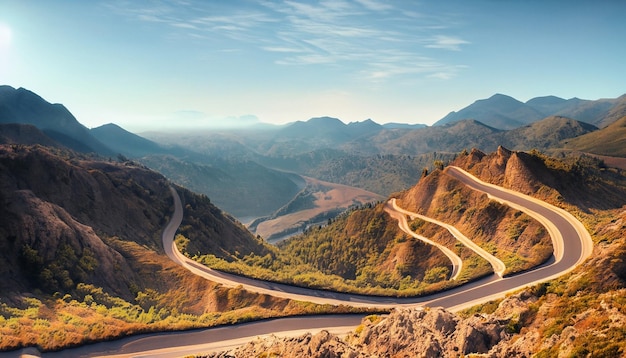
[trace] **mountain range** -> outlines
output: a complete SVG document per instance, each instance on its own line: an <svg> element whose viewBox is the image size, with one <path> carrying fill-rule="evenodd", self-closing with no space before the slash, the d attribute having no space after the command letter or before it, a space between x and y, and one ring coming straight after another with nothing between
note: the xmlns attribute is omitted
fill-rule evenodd
<svg viewBox="0 0 626 358"><path fill-rule="evenodd" d="M271 348L249 353L265 340L247 345L242 355L268 356L287 346L285 356L323 350L328 354L412 355L430 349L435 353L502 356L619 356L625 354L626 270L625 213L626 179L625 173L595 155L620 156L624 141L624 99L604 100L612 106L588 103L576 110L581 113L606 113L596 124L552 114L508 131L472 118L430 127L381 126L371 121L346 124L328 116L263 131L220 132L204 137L173 138L160 144L111 124L88 130L61 105L50 104L30 91L3 86L0 101L0 350L31 346L53 350L145 332L187 329L287 315L352 311L349 307L304 303L231 288L201 279L167 259L160 234L173 213L172 187L180 194L184 215L174 243L188 257L221 270L304 286L387 295L424 293L444 289L491 274L491 265L454 240L447 230L417 218L410 218L409 226L454 251L466 264L459 281L449 280L450 262L441 252L408 236L385 211L385 203L354 202L346 211L274 247L216 204L217 194L197 194L187 188L205 182L218 186L226 201L240 200L239 205L250 207L255 199L274 196L272 220L315 205L315 201L332 200L330 184L345 181L362 187L375 186L406 208L447 222L475 238L477 243L506 263L509 274L523 274L529 269L553 259L551 241L543 225L528 215L470 190L442 170L448 162L484 180L534 197L570 211L594 237L592 257L565 276L526 288L505 299L485 303L458 314L435 308L393 312L387 317L368 316L350 337L335 337L329 334L289 341L272 338ZM564 111L563 102L551 97L532 101L537 108ZM171 167L164 176L148 167ZM494 150L471 149L476 142ZM496 98L498 103L514 104L506 98ZM322 177L333 177L332 183L320 182ZM541 152L559 153L558 159ZM317 180L302 179L308 173Z"/></svg>
<svg viewBox="0 0 626 358"><path fill-rule="evenodd" d="M415 177L425 169L432 170L434 159L449 161L458 153L475 147L491 152L501 145L514 150L583 150L594 153L594 148L589 143L600 143L605 136L616 144L611 147L603 146L602 155L621 155L620 136L613 140L608 138L620 132L605 127L626 115L626 96L594 101L575 99L566 100L552 96L534 98L524 103L500 94L478 101L457 112L453 112L432 126L390 124L380 125L371 120L346 124L337 118L320 117L279 126L264 125L262 130L255 127L233 131L223 130L206 133L146 133L144 137L131 133L112 123L91 129L84 127L61 104L51 104L29 90L2 85L0 89L0 123L28 123L40 129L51 141L83 153L94 152L105 157L115 157L119 154L153 168L180 184L207 195L220 207L244 221L260 217L273 217L303 189L302 175L362 189L385 196L414 184ZM4 141L27 132L14 127L3 127ZM583 139L590 133L596 133L588 140Z"/></svg>
<svg viewBox="0 0 626 358"><path fill-rule="evenodd" d="M477 101L457 112L453 111L438 121L434 125L443 125L466 119L474 119L492 127L502 129L512 129L527 125L549 116L557 116L570 118L599 127L604 127L625 115L624 104L626 100L626 95L615 99L585 100L574 98L566 100L555 96L535 97L524 103L504 94L496 94L489 98Z"/></svg>

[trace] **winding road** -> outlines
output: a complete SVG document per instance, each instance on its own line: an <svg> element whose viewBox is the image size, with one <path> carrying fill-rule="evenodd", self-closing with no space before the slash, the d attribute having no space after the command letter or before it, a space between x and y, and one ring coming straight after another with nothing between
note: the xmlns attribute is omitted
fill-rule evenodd
<svg viewBox="0 0 626 358"><path fill-rule="evenodd" d="M398 207L394 198L386 202L384 210L393 218L398 221L398 225L401 230L415 238L424 242L427 244L437 247L442 253L448 257L452 265L451 279L456 280L460 274L463 263L461 258L451 250L445 246L437 243L423 236L416 233L409 227L406 217L408 214L412 219L418 217L422 218L424 216L407 211Z"/></svg>
<svg viewBox="0 0 626 358"><path fill-rule="evenodd" d="M527 195L484 182L457 167L447 167L444 173L458 179L470 188L485 193L492 199L524 212L542 223L550 234L554 247L554 255L548 262L532 270L509 277L502 277L498 268L495 274L477 281L446 291L423 297L413 298L400 298L378 297L323 291L267 282L229 274L210 269L182 255L177 249L174 242L175 233L182 220L182 204L176 190L171 187L175 208L174 213L162 236L165 251L171 259L195 274L228 287L241 286L248 291L280 297L323 304L346 305L358 307L370 307L387 308L403 306L408 307L440 306L452 311L457 311L477 304L504 297L507 293L558 277L572 270L591 255L593 244L590 235L581 222L564 210ZM156 334L133 338L123 345L112 346L116 342L98 344L60 352L67 356L91 357L96 356L134 357L139 356L159 356L166 357L183 355L194 349L201 351L208 349L212 351L224 349L240 344L252 337L270 334L279 329L284 330L279 320L269 325L264 321L245 325L246 329L238 329L244 325L234 326L231 330L220 328L203 330L204 336L191 331L172 334ZM357 324L361 317L350 315L329 315L323 328L343 332ZM292 336L304 330L320 330L319 317L298 317L299 328L282 333ZM406 224L406 215L412 216L417 214L397 209L394 218L403 217ZM143 344L152 338L153 346ZM394 202L389 202L388 207L394 208ZM207 336L212 343L209 348Z"/></svg>

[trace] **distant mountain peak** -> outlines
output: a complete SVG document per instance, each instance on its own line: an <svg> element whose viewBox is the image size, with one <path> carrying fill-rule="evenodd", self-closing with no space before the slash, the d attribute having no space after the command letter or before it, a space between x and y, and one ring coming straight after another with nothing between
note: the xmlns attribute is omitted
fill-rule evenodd
<svg viewBox="0 0 626 358"><path fill-rule="evenodd" d="M106 129L108 128L113 129L118 129L123 130L123 128L118 125L114 123L109 123L102 125L98 127L92 129Z"/></svg>
<svg viewBox="0 0 626 358"><path fill-rule="evenodd" d="M490 101L488 102L504 103L508 103L521 104L522 102L510 96L504 94L496 93L487 99L479 100L475 102L485 102Z"/></svg>
<svg viewBox="0 0 626 358"><path fill-rule="evenodd" d="M527 101L526 104L533 103L533 102L540 103L560 103L565 102L568 100L553 95L550 95L546 96L542 96L533 98Z"/></svg>
<svg viewBox="0 0 626 358"><path fill-rule="evenodd" d="M489 100L500 99L504 99L517 101L516 99L508 95L506 95L501 93L497 93L488 98Z"/></svg>
<svg viewBox="0 0 626 358"><path fill-rule="evenodd" d="M348 125L348 127L353 127L372 128L382 128L382 126L371 119L367 119L363 121L351 122Z"/></svg>
<svg viewBox="0 0 626 358"><path fill-rule="evenodd" d="M141 156L165 152L165 149L156 143L147 139L130 132L113 123L110 123L91 129L90 132L95 138L106 144L119 153L133 157L141 157Z"/></svg>
<svg viewBox="0 0 626 358"><path fill-rule="evenodd" d="M329 123L345 125L340 119L333 117L327 116L324 116L320 117L315 117L311 118L307 121L305 122L312 124L327 124Z"/></svg>
<svg viewBox="0 0 626 358"><path fill-rule="evenodd" d="M106 155L113 154L110 149L91 135L86 127L79 123L67 108L61 104L51 104L35 93L24 88L15 89L10 86L1 86L0 91L0 123L11 123L32 124L41 130L48 136L60 143L72 149L83 152L95 152Z"/></svg>
<svg viewBox="0 0 626 358"><path fill-rule="evenodd" d="M438 126L466 119L474 119L490 127L501 129L511 129L519 127L543 118L545 116L537 110L507 95L497 93L486 99L478 100L457 112L451 112L433 125Z"/></svg>

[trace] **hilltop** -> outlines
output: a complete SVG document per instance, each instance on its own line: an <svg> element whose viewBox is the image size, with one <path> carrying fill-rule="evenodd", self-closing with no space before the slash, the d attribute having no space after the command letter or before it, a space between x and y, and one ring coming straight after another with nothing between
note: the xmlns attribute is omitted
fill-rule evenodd
<svg viewBox="0 0 626 358"><path fill-rule="evenodd" d="M87 153L91 152L106 155L111 155L115 154L111 149L94 137L86 127L79 123L66 107L60 104L51 104L36 94L24 88L15 89L9 86L0 86L0 124L17 123L34 125L41 130L48 136L67 147L77 151Z"/></svg>

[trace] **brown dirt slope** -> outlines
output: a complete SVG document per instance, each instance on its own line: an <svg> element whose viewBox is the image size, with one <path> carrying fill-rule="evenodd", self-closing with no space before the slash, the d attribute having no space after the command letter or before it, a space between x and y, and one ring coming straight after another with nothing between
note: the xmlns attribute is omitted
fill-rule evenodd
<svg viewBox="0 0 626 358"><path fill-rule="evenodd" d="M462 167L483 180L530 195L557 205L574 205L585 211L613 209L621 207L626 200L626 187L623 181L623 172L617 169L606 168L600 159L585 155L569 156L559 159L548 156L536 151L525 152L515 151L510 151L500 146L497 151L488 155L474 149L467 155L458 156L451 164Z"/></svg>
<svg viewBox="0 0 626 358"><path fill-rule="evenodd" d="M489 155L476 151L460 157L453 163L468 169L483 179L511 187L516 187L565 207L582 221L589 230L594 241L594 250L592 256L572 272L560 278L522 290L502 300L487 303L456 314L433 308L422 310L396 310L387 317L368 317L348 337L338 337L326 332L285 339L273 338L255 340L242 347L210 355L214 357L278 356L291 357L306 355L314 357L339 356L363 357L376 356L404 356L437 357L442 356L523 357L623 357L626 353L626 216L625 194L626 173L604 169L595 162L577 162L580 158L560 160L539 155L509 152L503 149ZM568 202L569 196L560 196L558 188L564 191L564 183L578 182L581 199ZM612 194L617 198L605 197L590 201L588 196L603 193L597 187L612 187ZM422 187L423 191L434 197L438 187ZM506 172L524 176L517 181L507 178ZM595 204L581 208L573 206L576 202ZM581 173L587 173L588 177L576 178ZM600 199L608 200L606 204L601 204ZM620 206L614 203L618 200L622 200ZM556 189L546 184L552 182Z"/></svg>
<svg viewBox="0 0 626 358"><path fill-rule="evenodd" d="M506 273L517 272L531 268L546 261L552 253L551 240L547 232L540 223L523 213L488 199L486 195L470 189L442 171L438 170L425 177L414 187L400 195L398 202L405 209L438 219L454 226L466 236L503 261L507 267ZM456 241L442 236L440 228L430 225L423 228L421 232L454 250ZM489 168L489 176L505 177L498 172L503 170L505 163L497 160Z"/></svg>
<svg viewBox="0 0 626 358"><path fill-rule="evenodd" d="M254 294L238 289L228 289L199 278L171 262L162 250L161 233L173 209L169 184L163 176L131 162L121 163L101 160L60 149L12 144L0 146L0 351L37 344L43 350L57 349L87 342L103 340L141 332L204 327L267 317L319 311L320 307ZM197 195L178 187L185 204L184 230L192 239L187 248L211 252L219 256L229 256L238 250L263 252L263 243L255 238L241 225L212 205L207 197ZM331 311L336 308L328 307L320 309Z"/></svg>

